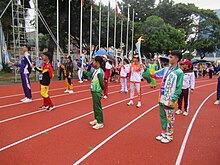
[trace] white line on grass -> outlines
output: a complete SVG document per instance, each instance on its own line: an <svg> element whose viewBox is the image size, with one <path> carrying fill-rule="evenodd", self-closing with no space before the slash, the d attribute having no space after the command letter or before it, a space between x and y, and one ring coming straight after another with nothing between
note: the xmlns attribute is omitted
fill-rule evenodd
<svg viewBox="0 0 220 165"><path fill-rule="evenodd" d="M180 165L183 155L186 145L187 142L190 134L191 130L196 118L202 107L209 98L217 92L214 92L207 97L206 98L201 104L196 111L196 112L193 117L190 123L186 133L180 149L177 159L175 164L178 165Z"/></svg>

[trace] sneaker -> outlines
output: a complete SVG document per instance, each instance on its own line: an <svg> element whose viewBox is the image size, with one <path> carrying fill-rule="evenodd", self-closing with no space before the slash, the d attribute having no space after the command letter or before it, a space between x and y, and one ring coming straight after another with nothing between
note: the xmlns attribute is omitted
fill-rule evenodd
<svg viewBox="0 0 220 165"><path fill-rule="evenodd" d="M104 127L104 124L102 123L98 123L92 127L94 128L92 129L96 129L96 130Z"/></svg>
<svg viewBox="0 0 220 165"><path fill-rule="evenodd" d="M214 103L215 105L219 105L220 103L219 99L218 101L217 99Z"/></svg>
<svg viewBox="0 0 220 165"><path fill-rule="evenodd" d="M134 104L132 100L130 100L127 104L128 106L132 106Z"/></svg>
<svg viewBox="0 0 220 165"><path fill-rule="evenodd" d="M56 107L54 106L50 107L49 108L48 106L47 111L51 111Z"/></svg>
<svg viewBox="0 0 220 165"><path fill-rule="evenodd" d="M83 83L83 81L78 81L79 83Z"/></svg>
<svg viewBox="0 0 220 165"><path fill-rule="evenodd" d="M183 113L181 112L183 111L179 109L174 113L179 114Z"/></svg>
<svg viewBox="0 0 220 165"><path fill-rule="evenodd" d="M83 80L86 82L89 80L87 79Z"/></svg>
<svg viewBox="0 0 220 165"><path fill-rule="evenodd" d="M32 99L26 98L26 99L21 102L25 103L32 102Z"/></svg>
<svg viewBox="0 0 220 165"><path fill-rule="evenodd" d="M49 107L44 105L38 108L42 109L47 109Z"/></svg>
<svg viewBox="0 0 220 165"><path fill-rule="evenodd" d="M161 133L160 135L156 137L156 141L157 140L161 141L165 136L165 134Z"/></svg>
<svg viewBox="0 0 220 165"><path fill-rule="evenodd" d="M129 91L125 91L126 95L128 92Z"/></svg>
<svg viewBox="0 0 220 165"><path fill-rule="evenodd" d="M69 90L65 90L64 93L69 93Z"/></svg>
<svg viewBox="0 0 220 165"><path fill-rule="evenodd" d="M89 124L94 126L95 125L97 124L97 120L92 120L94 121L89 122Z"/></svg>
<svg viewBox="0 0 220 165"><path fill-rule="evenodd" d="M120 89L119 93L123 93L125 91L121 90Z"/></svg>
<svg viewBox="0 0 220 165"><path fill-rule="evenodd" d="M184 111L183 114L185 116L189 115L188 114L188 112Z"/></svg>
<svg viewBox="0 0 220 165"><path fill-rule="evenodd" d="M68 90L69 94L73 94L73 90L69 90L69 92Z"/></svg>
<svg viewBox="0 0 220 165"><path fill-rule="evenodd" d="M20 100L22 102L28 98L26 97Z"/></svg>
<svg viewBox="0 0 220 165"><path fill-rule="evenodd" d="M141 106L141 103L140 100L136 106L138 108L142 107Z"/></svg>
<svg viewBox="0 0 220 165"><path fill-rule="evenodd" d="M107 96L106 95L102 98L107 99Z"/></svg>
<svg viewBox="0 0 220 165"><path fill-rule="evenodd" d="M161 138L161 142L164 143L168 143L172 141L173 139L173 138L166 136L162 139Z"/></svg>

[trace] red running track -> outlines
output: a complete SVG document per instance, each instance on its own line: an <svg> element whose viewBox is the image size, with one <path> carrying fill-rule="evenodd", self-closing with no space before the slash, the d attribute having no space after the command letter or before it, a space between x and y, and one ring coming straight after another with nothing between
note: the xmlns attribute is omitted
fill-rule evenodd
<svg viewBox="0 0 220 165"><path fill-rule="evenodd" d="M183 140L188 126L195 112L206 97L216 90L216 79L211 80L205 79L199 79L197 82L198 89L196 89L191 98L191 104L190 115L186 117L180 116L176 116L175 131L174 141L172 143L165 145L155 140L155 136L160 132L160 126L158 108L154 108L114 136L114 133L122 128L149 109L157 104L158 92L147 87L142 87L143 98L142 96L143 104L140 109L126 106L127 101L129 100L128 95L119 93L119 86L109 88L112 93L107 100L103 100L105 123L104 129L94 131L88 123L92 118L93 120L91 98L83 101L60 107L51 112L42 112L1 123L0 132L0 141L1 151L0 160L1 164L72 164L87 154L84 161L80 164L175 164ZM217 117L220 111L213 104L215 97L213 96L205 103L197 117L186 146L181 164L208 164L208 160L213 164L217 164L219 159L218 152L220 145L216 138L220 134L215 130L219 124ZM40 106L41 100L27 104L21 104L0 109L1 120L17 116L25 113L37 111L35 107ZM57 105L76 100L90 97L90 91L69 95L54 98L53 100ZM203 136L205 140L198 144L200 155L196 152L195 144L198 142L198 133L195 133L197 128L199 133L205 132ZM63 83L59 82L53 82L51 89L56 88L62 88ZM18 101L18 97L11 97L3 99L12 103ZM208 116L214 129L210 129L209 123L201 129L201 124L206 124ZM45 132L44 130L68 121L70 122ZM212 151L212 156L208 159L204 156L206 151ZM57 93L51 92L51 96L55 95L64 94L62 89ZM106 140L109 136L113 136L98 148L96 146ZM210 111L212 106L216 111L211 114L206 111ZM14 93L5 91L3 97ZM85 90L86 87L80 87L76 90ZM206 118L201 118L204 111ZM37 85L31 89L37 90ZM9 148L2 149L12 144ZM141 86L147 86L146 82ZM39 94L35 96L40 99ZM206 149L203 148L206 143ZM77 119L80 115L81 118Z"/></svg>

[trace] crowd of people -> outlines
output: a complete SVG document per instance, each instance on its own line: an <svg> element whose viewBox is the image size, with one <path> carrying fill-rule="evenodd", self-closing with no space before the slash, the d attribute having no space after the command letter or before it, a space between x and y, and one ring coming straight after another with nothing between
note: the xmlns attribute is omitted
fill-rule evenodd
<svg viewBox="0 0 220 165"><path fill-rule="evenodd" d="M86 57L87 52L85 50L79 59L72 59L69 55L58 60L57 61L57 66L59 69L59 80L65 80L66 86L65 93L74 94L74 87L72 82L74 69L77 73L79 83L90 80L91 84L91 92L93 104L94 116L94 120L90 122L94 129L99 129L104 127L104 119L102 110L101 99L108 99L108 85L109 81L120 81L121 86L119 90L120 94L130 94L127 106L134 106L134 101L135 93L137 93L138 99L136 106L138 108L142 107L141 100L141 82L146 79L152 89L155 89L158 85L160 89L159 96L159 106L161 126L162 130L160 135L155 138L163 143L170 143L173 139L174 114L188 116L190 108L190 94L195 88L195 79L201 77L205 77L208 73L210 80L214 74L217 74L220 69L216 64L207 63L198 63L192 64L191 60L182 59L182 52L174 50L169 52L168 56L163 56L153 59L147 61L140 59L138 55L134 54L131 60L124 58L118 58L115 62L113 59L109 59L107 55L95 55L90 62ZM41 87L40 93L43 99L43 105L39 108L49 111L53 110L55 107L48 94L50 82L54 75L52 65L50 61L52 57L49 52L44 52L42 56L42 63L40 64L33 65L30 56L28 52L30 48L26 45L24 48L24 55L20 63L22 64L9 62L11 64L22 69L20 69L25 98L20 101L25 103L33 101L32 100L29 76L32 70L39 72L39 80ZM220 104L220 78L218 78L217 100L216 100L215 104ZM159 76L162 80L159 86L156 80Z"/></svg>

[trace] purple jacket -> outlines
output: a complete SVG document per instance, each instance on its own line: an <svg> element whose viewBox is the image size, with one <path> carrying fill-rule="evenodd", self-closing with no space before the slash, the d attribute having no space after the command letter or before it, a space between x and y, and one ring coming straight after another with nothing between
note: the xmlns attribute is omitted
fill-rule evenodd
<svg viewBox="0 0 220 165"><path fill-rule="evenodd" d="M31 67L32 63L30 54L26 54L28 55L24 55L21 60L21 63L15 63L14 66L19 67L20 67L20 74L30 74L31 72Z"/></svg>

